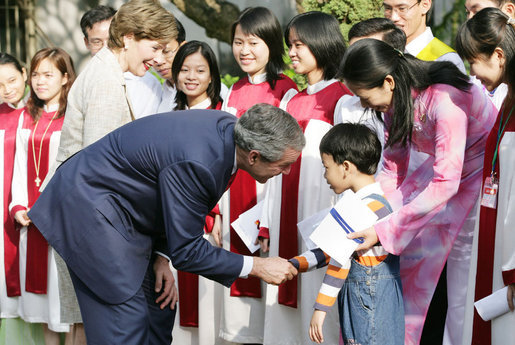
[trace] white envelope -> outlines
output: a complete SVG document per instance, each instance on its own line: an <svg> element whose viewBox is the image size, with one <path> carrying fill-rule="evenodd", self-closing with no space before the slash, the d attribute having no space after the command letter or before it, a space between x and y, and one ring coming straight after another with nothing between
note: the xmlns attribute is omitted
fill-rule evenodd
<svg viewBox="0 0 515 345"><path fill-rule="evenodd" d="M484 321L489 321L506 313L509 311L509 307L507 299L507 291L508 287L507 286L478 301L474 303L476 309L478 313Z"/></svg>
<svg viewBox="0 0 515 345"><path fill-rule="evenodd" d="M358 242L347 238L347 233L361 231L373 226L379 217L360 199L353 193L345 193L311 235L310 238L317 246L342 265L350 258L358 245Z"/></svg>
<svg viewBox="0 0 515 345"><path fill-rule="evenodd" d="M258 236L259 232L258 224L257 223L262 213L263 201L261 201L255 205L255 206L243 213L231 224L235 231L242 240L252 254L260 248L259 244L256 245L255 242Z"/></svg>
<svg viewBox="0 0 515 345"><path fill-rule="evenodd" d="M326 216L330 213L331 207L326 209L322 210L307 218L298 223L297 226L300 234L305 243L308 250L314 249L318 247L309 237L313 232L321 223Z"/></svg>

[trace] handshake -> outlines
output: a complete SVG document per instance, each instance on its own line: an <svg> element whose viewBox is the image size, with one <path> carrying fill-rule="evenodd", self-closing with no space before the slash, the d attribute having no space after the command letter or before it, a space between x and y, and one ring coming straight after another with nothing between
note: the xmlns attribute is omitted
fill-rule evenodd
<svg viewBox="0 0 515 345"><path fill-rule="evenodd" d="M297 269L287 260L283 258L277 257L264 258L258 257L254 257L253 260L254 260L252 269L249 275L257 277L270 284L279 285L287 281L288 280L292 280L298 273Z"/></svg>

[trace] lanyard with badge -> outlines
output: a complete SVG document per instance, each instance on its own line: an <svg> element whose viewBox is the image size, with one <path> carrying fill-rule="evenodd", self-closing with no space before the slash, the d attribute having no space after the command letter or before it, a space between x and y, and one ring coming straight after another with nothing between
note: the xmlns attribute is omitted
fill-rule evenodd
<svg viewBox="0 0 515 345"><path fill-rule="evenodd" d="M510 111L503 125L504 106L501 115L497 136L496 146L493 157L492 162L492 167L490 176L486 177L484 182L482 194L481 205L487 207L491 208L496 209L497 203L498 185L499 181L497 177L496 178L495 167L497 162L499 146L502 135L506 126L509 121L515 106L513 106Z"/></svg>

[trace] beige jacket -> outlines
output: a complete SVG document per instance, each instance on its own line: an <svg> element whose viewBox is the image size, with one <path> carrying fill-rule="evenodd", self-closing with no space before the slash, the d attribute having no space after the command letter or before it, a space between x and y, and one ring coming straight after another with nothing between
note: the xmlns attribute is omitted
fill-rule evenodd
<svg viewBox="0 0 515 345"><path fill-rule="evenodd" d="M74 83L68 95L68 101L57 158L59 164L78 151L99 139L114 130L132 120L132 111L130 102L127 96L125 81L122 70L114 54L107 48L102 48L92 59Z"/></svg>

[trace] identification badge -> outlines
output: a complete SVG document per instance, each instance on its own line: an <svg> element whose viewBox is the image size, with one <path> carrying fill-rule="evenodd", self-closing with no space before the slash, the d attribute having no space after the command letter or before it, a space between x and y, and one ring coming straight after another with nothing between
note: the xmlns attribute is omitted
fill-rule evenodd
<svg viewBox="0 0 515 345"><path fill-rule="evenodd" d="M484 183L482 192L481 205L489 208L496 209L497 202L498 184L498 180L494 177L491 176L486 178Z"/></svg>

